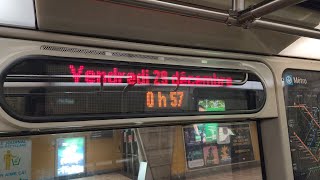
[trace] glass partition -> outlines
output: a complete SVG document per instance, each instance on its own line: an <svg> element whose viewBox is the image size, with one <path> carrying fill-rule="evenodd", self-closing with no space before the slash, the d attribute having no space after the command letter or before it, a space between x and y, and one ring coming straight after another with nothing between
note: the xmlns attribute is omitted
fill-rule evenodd
<svg viewBox="0 0 320 180"><path fill-rule="evenodd" d="M262 179L261 163L256 122L243 122L241 123L212 123L192 124L184 126L148 127L147 128L106 130L49 134L13 137L0 137L0 144L0 179L31 179L35 180L66 179L91 180L96 179L155 179L221 179L225 180L232 179L242 180L253 179L257 180Z"/></svg>

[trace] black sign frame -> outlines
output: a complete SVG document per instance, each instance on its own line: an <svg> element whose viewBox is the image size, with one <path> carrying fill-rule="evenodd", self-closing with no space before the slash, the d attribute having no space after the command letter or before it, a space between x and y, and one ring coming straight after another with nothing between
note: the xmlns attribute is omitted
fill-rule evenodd
<svg viewBox="0 0 320 180"><path fill-rule="evenodd" d="M12 63L7 66L0 74L0 105L5 112L12 117L22 122L35 123L62 122L78 121L99 120L119 119L138 118L159 117L182 116L210 115L219 115L242 114L251 114L259 112L265 106L267 94L266 90L265 85L261 79L256 73L246 70L236 69L214 68L207 67L185 66L179 65L157 64L151 63L131 62L125 61L105 60L82 58L59 57L55 56L35 55L30 55L19 58ZM96 114L90 115L64 115L45 117L37 117L20 115L12 110L12 109L8 104L5 99L4 92L4 84L6 80L7 75L10 70L18 64L24 61L28 61L29 60L58 61L66 61L70 62L83 63L99 63L105 65L111 64L118 63L118 65L126 65L135 66L150 65L153 67L161 67L165 65L167 69L174 68L179 68L179 70L202 70L206 69L217 72L230 72L249 73L256 76L260 81L263 87L263 91L264 95L262 104L259 108L251 110L237 110L221 112L196 112L168 113L154 114L154 112L135 113L125 114Z"/></svg>

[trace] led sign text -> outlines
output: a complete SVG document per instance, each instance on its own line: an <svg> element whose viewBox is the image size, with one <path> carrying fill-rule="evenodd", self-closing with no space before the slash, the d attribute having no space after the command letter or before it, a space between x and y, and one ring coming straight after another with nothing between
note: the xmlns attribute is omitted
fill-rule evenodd
<svg viewBox="0 0 320 180"><path fill-rule="evenodd" d="M149 108L156 108L154 107L161 108L168 108L166 107L173 108L180 108L182 105L184 101L184 92L156 92L148 91L146 94L146 106Z"/></svg>
<svg viewBox="0 0 320 180"><path fill-rule="evenodd" d="M105 71L89 69L86 69L84 65L77 66L73 65L69 65L70 74L72 75L74 83L84 82L89 84L92 83L126 83L130 85L140 84L151 85L166 85L170 84L179 85L200 85L223 86L232 86L232 78L219 76L215 73L210 74L205 76L195 75L189 75L184 71L174 71L169 74L168 70L158 69L151 69L153 70L145 69L139 69L138 72L128 72L122 71L118 68L112 68L112 71Z"/></svg>

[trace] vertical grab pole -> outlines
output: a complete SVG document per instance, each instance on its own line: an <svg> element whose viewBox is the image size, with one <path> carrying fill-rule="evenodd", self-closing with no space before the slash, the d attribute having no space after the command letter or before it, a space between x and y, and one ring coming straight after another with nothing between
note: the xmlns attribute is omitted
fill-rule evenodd
<svg viewBox="0 0 320 180"><path fill-rule="evenodd" d="M244 0L232 0L232 10L233 12L237 12L241 11L245 9L245 4Z"/></svg>

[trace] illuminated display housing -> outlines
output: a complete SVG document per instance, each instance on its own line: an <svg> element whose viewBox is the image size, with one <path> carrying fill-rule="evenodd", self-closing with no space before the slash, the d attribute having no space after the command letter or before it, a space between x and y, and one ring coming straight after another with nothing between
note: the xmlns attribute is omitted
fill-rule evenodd
<svg viewBox="0 0 320 180"><path fill-rule="evenodd" d="M25 57L9 66L3 74L1 104L5 111L12 116L20 120L30 122L67 121L99 119L165 116L171 116L209 114L253 113L261 109L265 101L265 91L261 80L253 73L246 71L231 69L169 65L115 61L106 61L87 59L64 58L43 56ZM210 104L205 111L201 110L199 102L207 100Z"/></svg>

